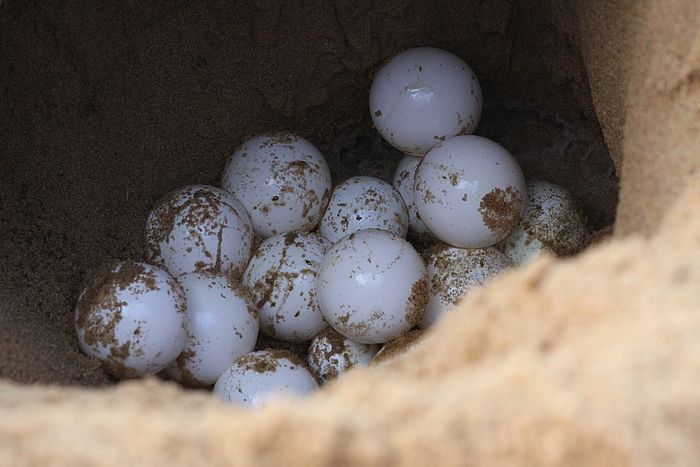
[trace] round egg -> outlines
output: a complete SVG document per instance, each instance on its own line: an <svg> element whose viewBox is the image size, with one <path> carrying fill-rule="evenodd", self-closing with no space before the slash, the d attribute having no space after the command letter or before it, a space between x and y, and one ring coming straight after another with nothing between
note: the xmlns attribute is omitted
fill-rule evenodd
<svg viewBox="0 0 700 467"><path fill-rule="evenodd" d="M241 280L242 284L251 291L257 309L262 332L276 339L291 342L308 341L328 325L320 311L316 295L316 275L322 259L330 244L316 233L306 232L294 232L281 235L277 235L264 240L257 248Z"/></svg>
<svg viewBox="0 0 700 467"><path fill-rule="evenodd" d="M318 384L301 360L295 355L285 351L263 350L250 353L236 360L232 366L223 373L214 386L213 393L224 401L241 405L250 408L259 408L281 400L297 400L313 393L318 389Z"/></svg>
<svg viewBox="0 0 700 467"><path fill-rule="evenodd" d="M368 344L383 343L406 331L423 320L428 290L425 266L420 256L408 242L396 234L384 230L370 229L356 232L338 241L326 254L321 263L316 280L319 305L328 323L344 336L356 342Z"/></svg>
<svg viewBox="0 0 700 467"><path fill-rule="evenodd" d="M368 176L355 176L337 185L334 190L327 208L319 224L319 231L322 236L333 243L351 233L366 229L380 229L392 232L404 238L408 231L408 211L400 193L390 184L380 179Z"/></svg>
<svg viewBox="0 0 700 467"><path fill-rule="evenodd" d="M255 137L243 142L231 155L224 170L222 178L222 187L241 201L250 216L255 234L263 238L294 231L310 231L316 227L321 218L330 198L332 188L330 171L326 160L320 151L306 139L289 133L275 133Z"/></svg>
<svg viewBox="0 0 700 467"><path fill-rule="evenodd" d="M429 297L425 317L419 326L424 329L434 325L449 310L455 306L458 301L472 290L484 285L497 276L513 266L508 257L494 247L479 249L466 249L453 247L445 244L440 244L433 247L424 253L429 283Z"/></svg>
<svg viewBox="0 0 700 467"><path fill-rule="evenodd" d="M149 264L130 261L124 261L105 266L91 276L77 303L75 311L75 326L81 350L87 355L98 358L104 371L118 378L132 378L159 373L178 356L184 347L186 339L186 299L182 288L176 280L165 271Z"/></svg>
<svg viewBox="0 0 700 467"><path fill-rule="evenodd" d="M372 119L375 126L384 139L390 144L405 153L421 156L438 143L452 136L472 134L480 121L483 103L481 87L475 73L464 60L447 51L429 47L407 49L393 57L376 73L370 89L369 104Z"/></svg>
<svg viewBox="0 0 700 467"><path fill-rule="evenodd" d="M415 171L422 158L406 154L400 161L395 172L393 180L393 186L401 195L407 208L409 223L409 235L414 238L426 243L434 242L435 238L418 215L414 200L414 189Z"/></svg>
<svg viewBox="0 0 700 467"><path fill-rule="evenodd" d="M148 260L164 268L176 277L184 273L206 271L220 272L234 278L238 278L245 268L251 256L253 237L253 232L249 217L241 203L231 194L220 188L203 185L189 185L173 191L162 198L150 212L146 227L146 240Z"/></svg>
<svg viewBox="0 0 700 467"><path fill-rule="evenodd" d="M317 380L326 383L339 377L355 366L367 366L379 349L378 344L364 344L353 341L340 334L333 327L328 327L323 331L315 336L309 347L308 354L308 365Z"/></svg>
<svg viewBox="0 0 700 467"><path fill-rule="evenodd" d="M418 214L430 231L441 240L451 245L463 248L481 248L492 245L506 237L516 226L521 218L526 196L526 184L521 168L511 154L500 145L486 138L471 135L453 137L442 142L428 152L416 169L414 185L414 199Z"/></svg>
<svg viewBox="0 0 700 467"><path fill-rule="evenodd" d="M576 254L583 246L586 235L586 223L575 199L568 191L559 185L545 181L529 181L527 185L527 198L522 219L510 235L496 245L507 255L515 265L520 266L525 264L538 256L543 252L551 252L560 256L566 256Z"/></svg>
<svg viewBox="0 0 700 467"><path fill-rule="evenodd" d="M238 282L230 279L219 273L204 272L206 273L189 272L177 278L184 291L187 302L187 339L184 347L177 359L165 370L169 376L189 387L204 387L214 384L221 374L231 366L235 360L254 350L259 330L258 316L250 292Z"/></svg>

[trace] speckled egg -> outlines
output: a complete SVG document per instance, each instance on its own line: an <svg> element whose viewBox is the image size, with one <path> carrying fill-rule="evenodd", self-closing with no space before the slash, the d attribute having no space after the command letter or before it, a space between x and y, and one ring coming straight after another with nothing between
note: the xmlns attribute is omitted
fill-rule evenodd
<svg viewBox="0 0 700 467"><path fill-rule="evenodd" d="M524 265L544 252L550 252L560 256L568 256L578 253L584 245L586 234L586 222L575 198L565 189L559 185L550 182L538 180L527 182L527 198L522 219L511 234L496 245L502 251L518 266Z"/></svg>
<svg viewBox="0 0 700 467"><path fill-rule="evenodd" d="M522 170L512 155L500 145L486 138L471 135L453 137L437 145L426 154L416 169L414 187L414 198L418 214L430 231L441 240L451 245L463 248L481 248L492 245L506 237L520 221L525 201L526 185Z"/></svg>
<svg viewBox="0 0 700 467"><path fill-rule="evenodd" d="M430 243L436 240L435 236L431 233L419 216L417 212L414 200L414 189L415 171L422 158L410 155L404 155L397 167L393 179L393 186L401 195L407 207L409 222L409 236L425 243Z"/></svg>
<svg viewBox="0 0 700 467"><path fill-rule="evenodd" d="M354 366L367 366L379 349L378 344L363 344L350 340L331 327L327 327L312 340L308 350L308 361L309 367L316 378L323 383L331 381L344 374Z"/></svg>
<svg viewBox="0 0 700 467"><path fill-rule="evenodd" d="M177 279L184 290L187 302L187 339L183 350L177 358L166 370L169 376L189 387L204 387L214 384L221 374L232 365L235 360L254 350L259 330L257 313L250 292L237 281L232 280L221 274L208 272L202 273L193 272L184 274Z"/></svg>
<svg viewBox="0 0 700 467"><path fill-rule="evenodd" d="M159 373L181 353L186 341L186 300L184 292L179 283L165 271L149 264L130 261L124 261L104 266L92 275L78 300L75 311L75 326L81 350L87 355L98 358L104 371L118 378L130 378Z"/></svg>
<svg viewBox="0 0 700 467"><path fill-rule="evenodd" d="M435 324L450 309L454 307L459 300L475 288L483 286L495 277L513 266L508 257L494 247L489 247L481 249L466 249L454 247L444 244L440 244L433 247L424 253L429 281L429 297L425 317L419 326L425 329Z"/></svg>
<svg viewBox="0 0 700 467"><path fill-rule="evenodd" d="M390 184L380 179L368 176L355 176L337 185L333 191L332 197L319 225L319 232L325 238L334 243L343 237L351 233L366 229L380 229L392 232L404 238L408 231L408 211L400 193Z"/></svg>
<svg viewBox="0 0 700 467"><path fill-rule="evenodd" d="M231 194L220 188L203 185L189 185L173 191L163 197L152 210L147 220L146 233L147 257L149 261L162 267L176 277L187 272L199 272L206 271L219 272L237 278L244 270L251 256L253 239L253 232L249 217L241 203Z"/></svg>
<svg viewBox="0 0 700 467"><path fill-rule="evenodd" d="M324 255L316 280L319 305L328 323L344 336L354 341L368 344L383 343L406 331L423 320L427 298L428 286L425 266L422 259L410 243L394 233L377 229L370 229L356 232L341 239Z"/></svg>
<svg viewBox="0 0 700 467"><path fill-rule="evenodd" d="M229 159L222 175L222 187L239 199L249 214L256 235L264 238L293 231L310 231L316 227L330 199L332 187L330 170L324 156L314 145L304 138L288 133L276 133L254 137L244 142L235 150Z"/></svg>
<svg viewBox="0 0 700 467"><path fill-rule="evenodd" d="M331 245L318 234L309 232L293 232L268 238L259 245L241 279L243 285L251 291L257 309L262 332L276 339L291 342L308 341L328 325L320 311L316 295L316 275L324 254Z"/></svg>
<svg viewBox="0 0 700 467"><path fill-rule="evenodd" d="M296 355L284 351L263 350L250 353L236 360L232 366L223 373L214 386L213 394L224 401L250 408L262 408L276 401L297 400L313 393L318 389L318 384L303 362Z"/></svg>

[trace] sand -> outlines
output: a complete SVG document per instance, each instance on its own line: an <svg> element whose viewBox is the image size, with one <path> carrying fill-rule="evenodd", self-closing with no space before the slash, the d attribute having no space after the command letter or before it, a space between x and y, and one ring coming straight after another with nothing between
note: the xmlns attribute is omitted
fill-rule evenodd
<svg viewBox="0 0 700 467"><path fill-rule="evenodd" d="M697 9L689 1L470 2L255 2L239 4L174 2L158 6L133 1L113 5L5 0L0 7L0 259L0 289L7 298L0 310L0 464L4 465L506 465L697 465L700 461L698 375L700 237L697 141L698 91ZM317 144L330 160L335 181L358 172L388 177L399 155L384 146L369 126L365 104L373 70L394 52L416 44L444 47L463 57L478 73L485 91L485 113L478 133L498 141L514 153L529 178L544 178L564 185L580 200L593 235L615 229L615 235L574 258L545 257L473 294L407 355L355 373L303 403L247 412L156 378L116 384L78 350L72 330L72 310L87 273L112 258L142 258L144 221L153 202L168 190L187 183L217 183L225 158L245 136L273 129L293 130Z"/></svg>

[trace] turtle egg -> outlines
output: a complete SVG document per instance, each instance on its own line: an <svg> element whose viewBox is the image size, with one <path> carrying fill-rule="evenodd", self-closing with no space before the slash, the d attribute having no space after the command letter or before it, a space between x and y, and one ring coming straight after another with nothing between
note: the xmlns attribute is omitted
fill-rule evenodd
<svg viewBox="0 0 700 467"><path fill-rule="evenodd" d="M400 193L390 184L380 179L368 176L356 176L348 179L335 187L328 206L319 224L319 232L325 238L334 243L344 236L357 231L367 229L380 229L390 231L404 238L408 231L408 211Z"/></svg>
<svg viewBox="0 0 700 467"><path fill-rule="evenodd" d="M414 200L414 189L415 171L422 158L406 154L400 161L395 172L393 180L393 186L401 195L407 207L409 222L409 234L421 241L427 242L431 242L435 240L434 236L425 225L418 215Z"/></svg>
<svg viewBox="0 0 700 467"><path fill-rule="evenodd" d="M220 188L203 185L189 185L171 192L162 198L152 210L147 220L146 233L147 255L149 260L163 267L176 277L186 272L201 271L221 272L232 277L239 277L249 261L252 249L253 233L249 217L241 203L231 194Z"/></svg>
<svg viewBox="0 0 700 467"><path fill-rule="evenodd" d="M296 355L284 351L263 350L250 353L236 360L232 366L223 373L214 386L213 394L225 401L252 408L264 407L275 401L284 400L296 400L315 392L318 388L317 382L301 360Z"/></svg>
<svg viewBox="0 0 700 467"><path fill-rule="evenodd" d="M578 252L584 244L586 233L586 225L584 217L579 208L576 201L568 191L559 185L544 181L529 181L527 185L527 198L522 219L512 233L497 245L511 260L516 265L523 265L546 251L562 256L572 255Z"/></svg>
<svg viewBox="0 0 700 467"><path fill-rule="evenodd" d="M378 351L378 345L357 343L340 334L333 327L328 327L312 340L308 352L308 360L309 368L319 381L326 383L337 378L355 366L367 366Z"/></svg>
<svg viewBox="0 0 700 467"><path fill-rule="evenodd" d="M356 342L370 344L386 342L421 322L424 316L428 288L423 260L410 243L394 233L376 229L357 231L341 239L324 256L319 269L316 282L319 305L328 323L344 336Z"/></svg>
<svg viewBox="0 0 700 467"><path fill-rule="evenodd" d="M429 297L425 317L420 326L423 330L433 325L464 296L474 289L484 285L498 275L511 268L512 264L508 257L493 247L481 249L466 249L453 247L445 244L440 244L433 247L424 253L427 269L429 284Z"/></svg>
<svg viewBox="0 0 700 467"><path fill-rule="evenodd" d="M87 355L98 358L106 372L118 378L128 378L154 374L160 372L178 356L184 347L186 338L186 299L182 288L177 281L164 270L148 264L130 261L125 261L105 266L92 276L78 299L75 311L75 326L81 350Z"/></svg>
<svg viewBox="0 0 700 467"><path fill-rule="evenodd" d="M418 215L434 235L450 245L465 248L480 248L492 245L506 237L516 226L520 220L525 200L526 184L521 168L511 154L500 145L486 138L472 135L452 137L437 145L426 154L416 169L414 187L414 199Z"/></svg>
<svg viewBox="0 0 700 467"><path fill-rule="evenodd" d="M221 274L209 272L205 273L189 272L177 278L185 293L187 304L187 339L183 350L177 358L166 370L169 376L187 386L194 387L204 387L215 383L221 374L232 365L235 360L254 350L258 335L259 325L257 315L250 292L238 282L229 279Z"/></svg>
<svg viewBox="0 0 700 467"><path fill-rule="evenodd" d="M331 194L331 174L324 156L314 145L304 138L288 133L277 133L251 138L240 145L230 157L222 175L222 187L236 196L242 203L249 214L256 235L264 238L293 231L309 231L315 228L322 216Z"/></svg>
<svg viewBox="0 0 700 467"><path fill-rule="evenodd" d="M370 89L369 106L374 125L385 140L404 153L421 156L440 141L453 136L473 133L480 120L483 102L481 87L475 74L466 62L452 53L437 48L421 47L406 50L396 55L376 73Z"/></svg>
<svg viewBox="0 0 700 467"><path fill-rule="evenodd" d="M321 261L330 244L316 233L306 232L295 232L271 237L263 241L257 248L241 280L242 284L251 291L257 309L262 332L276 339L291 342L300 342L309 340L328 325L319 308L316 296L316 275Z"/></svg>

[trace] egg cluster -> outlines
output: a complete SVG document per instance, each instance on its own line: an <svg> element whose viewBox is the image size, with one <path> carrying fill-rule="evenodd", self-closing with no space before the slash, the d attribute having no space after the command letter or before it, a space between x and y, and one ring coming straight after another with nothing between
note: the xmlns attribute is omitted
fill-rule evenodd
<svg viewBox="0 0 700 467"><path fill-rule="evenodd" d="M515 264L522 264L544 251L570 255L580 249L586 227L573 199L562 187L546 182L526 183L519 165L508 151L493 141L472 134L480 121L483 100L479 82L468 64L449 52L433 48L415 48L396 55L378 71L371 86L369 104L374 125L386 141L405 153L391 184L376 178L357 175L332 187L329 168L323 154L306 139L289 133L262 134L243 142L228 159L219 186L188 185L165 195L150 212L145 231L147 263L124 261L107 265L91 277L76 305L75 324L82 351L101 360L106 371L119 379L161 373L190 387L214 387L214 393L226 401L255 406L308 393L356 365L366 365L383 345L417 327L429 328L465 294ZM254 350L259 331L283 342L310 342L308 363L284 351ZM424 244L434 244L421 255L407 239L408 234Z"/></svg>

